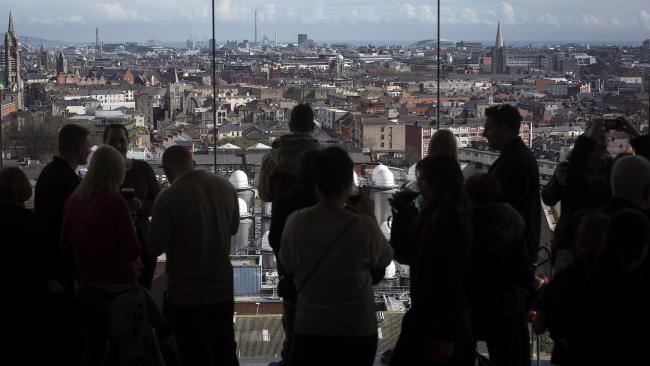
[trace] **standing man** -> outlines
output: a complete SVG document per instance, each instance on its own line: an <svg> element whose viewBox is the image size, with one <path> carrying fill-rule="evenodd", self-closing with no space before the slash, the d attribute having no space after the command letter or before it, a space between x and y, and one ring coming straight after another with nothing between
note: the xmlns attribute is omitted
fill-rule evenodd
<svg viewBox="0 0 650 366"><path fill-rule="evenodd" d="M60 308L56 310L58 316L53 316L50 322L42 327L44 331L52 341L51 349L55 352L50 356L64 364L75 365L81 361L81 330L77 323L77 315L75 281L75 268L74 261L71 251L64 254L60 246L60 235L63 217L64 204L80 183L80 179L76 172L77 166L87 164L90 153L91 145L88 139L89 131L81 126L74 124L65 124L58 133L58 154L42 171L37 180L34 201L36 215L44 224L45 256L50 259L51 266L47 270L52 278L56 278L56 282L50 283L49 290L53 293L61 293L60 302Z"/></svg>
<svg viewBox="0 0 650 366"><path fill-rule="evenodd" d="M315 126L313 109L307 104L300 104L292 109L289 125L291 134L282 136L272 144L273 150L263 157L257 186L260 199L265 202L273 202L298 183L298 169L300 165L300 158L305 151L319 150L319 142L311 136Z"/></svg>
<svg viewBox="0 0 650 366"><path fill-rule="evenodd" d="M233 297L233 272L229 257L231 236L237 232L239 223L238 201L235 190L227 180L204 171L196 170L189 152L181 146L173 146L166 150L162 157L162 166L172 186L160 194L154 205L153 217L146 244L150 254L156 257L167 252L167 263L166 270L172 322L181 360L184 366L239 365L236 353L233 319L234 308Z"/></svg>
<svg viewBox="0 0 650 366"><path fill-rule="evenodd" d="M280 280L278 291L283 298L283 326L285 334L285 339L281 353L282 360L271 362L268 366L284 366L289 365L288 361L293 341L293 322L295 314L296 299L293 292L284 290L293 285L292 280L287 277L282 263L279 257L281 233L289 213L284 211L287 202L293 199L286 197L293 189L301 184L300 173L303 155L310 151L317 151L320 147L318 141L311 136L315 126L313 109L307 104L300 104L292 109L289 125L291 133L281 137L273 143L273 150L267 154L262 161L257 187L259 196L262 201L273 203L273 213L276 209L279 201L282 208L282 218L274 217L271 223L271 232L275 234L269 236L269 243L276 254L277 263Z"/></svg>
<svg viewBox="0 0 650 366"><path fill-rule="evenodd" d="M490 148L500 151L499 157L490 168L488 173L498 180L502 188L502 201L511 205L524 218L526 229L524 242L520 244L525 247L530 263L536 262L541 226L541 210L539 176L537 162L530 150L519 136L522 118L517 108L506 104L487 108L483 137L487 138ZM511 320L495 334L495 342L504 342L512 350L505 364L526 366L531 364L527 316L528 289L522 287L513 292L513 300L511 309L507 315ZM513 340L519 343L513 345Z"/></svg>

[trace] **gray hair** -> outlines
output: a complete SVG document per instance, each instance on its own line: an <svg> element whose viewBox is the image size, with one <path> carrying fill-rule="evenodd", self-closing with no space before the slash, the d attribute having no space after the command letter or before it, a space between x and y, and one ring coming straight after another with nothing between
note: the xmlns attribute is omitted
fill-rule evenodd
<svg viewBox="0 0 650 366"><path fill-rule="evenodd" d="M641 156L626 156L617 160L612 169L611 179L612 195L614 197L624 199L636 204L642 203L644 192L650 184L650 162Z"/></svg>

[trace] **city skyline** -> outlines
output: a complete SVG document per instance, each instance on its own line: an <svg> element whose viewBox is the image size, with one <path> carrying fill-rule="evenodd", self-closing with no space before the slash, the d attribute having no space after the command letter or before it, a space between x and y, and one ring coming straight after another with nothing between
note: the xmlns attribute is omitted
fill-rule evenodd
<svg viewBox="0 0 650 366"><path fill-rule="evenodd" d="M254 39L254 11L258 12L259 40L266 34L271 40L277 33L279 41L295 41L298 33L307 33L309 37L318 41L332 40L347 41L370 40L399 41L429 39L435 38L435 25L436 11L434 1L409 0L399 5L383 0L334 0L298 1L294 0L268 1L250 0L246 1L216 0L217 40ZM501 21L505 43L521 41L575 41L632 42L650 38L650 6L645 1L623 0L613 13L609 2L577 0L567 4L559 0L550 0L542 3L533 1L491 1L463 0L448 5L442 2L442 39L487 41L492 39L497 22ZM140 0L107 2L103 0L62 0L43 3L36 0L26 0L19 3L0 0L1 8L13 11L16 31L19 35L71 42L94 42L95 27L100 27L100 36L105 42L132 41L142 42L151 39L174 42L192 38L203 40L210 38L210 0L187 0L181 3L170 0ZM7 29L7 16L0 18L0 28Z"/></svg>

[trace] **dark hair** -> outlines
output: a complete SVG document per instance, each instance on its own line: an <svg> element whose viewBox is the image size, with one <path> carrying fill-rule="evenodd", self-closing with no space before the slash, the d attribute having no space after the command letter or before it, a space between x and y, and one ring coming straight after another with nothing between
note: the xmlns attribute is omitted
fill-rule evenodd
<svg viewBox="0 0 650 366"><path fill-rule="evenodd" d="M323 196L330 197L341 193L352 185L353 177L353 163L347 152L338 147L330 147L317 153L314 160L314 176L317 189Z"/></svg>
<svg viewBox="0 0 650 366"><path fill-rule="evenodd" d="M69 123L65 125L59 130L58 137L58 146L59 154L65 156L70 155L75 153L84 142L87 138L90 133L87 129L76 124Z"/></svg>
<svg viewBox="0 0 650 366"><path fill-rule="evenodd" d="M501 105L490 107L486 109L485 113L486 117L493 117L496 123L500 125L507 125L510 130L515 134L519 134L520 129L521 127L522 117L517 108L512 106L508 104L501 104Z"/></svg>
<svg viewBox="0 0 650 366"><path fill-rule="evenodd" d="M128 143L129 138L129 134L128 131L124 125L122 124L113 123L105 127L105 128L103 132L103 142L106 143L108 135L111 130L115 130L120 129L124 132Z"/></svg>
<svg viewBox="0 0 650 366"><path fill-rule="evenodd" d="M292 110L289 125L291 131L295 132L304 133L308 133L312 131L314 127L314 112L309 104L297 104Z"/></svg>
<svg viewBox="0 0 650 366"><path fill-rule="evenodd" d="M629 264L638 259L650 242L650 222L645 214L640 211L631 209L625 209L615 214L610 219L606 234L606 244L601 253L599 262L601 269L605 272L616 272L620 273L623 269L620 265Z"/></svg>
<svg viewBox="0 0 650 366"><path fill-rule="evenodd" d="M434 211L442 214L453 211L468 211L468 201L466 192L464 186L464 178L461 171L460 166L456 160L451 157L442 155L436 155L427 157L418 163L416 167L419 174L420 179L424 180L437 194L436 202L433 202Z"/></svg>
<svg viewBox="0 0 650 366"><path fill-rule="evenodd" d="M173 165L192 164L192 157L189 151L184 147L178 145L174 145L166 149L162 156L162 165L165 166Z"/></svg>
<svg viewBox="0 0 650 366"><path fill-rule="evenodd" d="M497 178L491 175L484 173L478 173L468 178L465 185L468 194L473 204L479 205L486 204L493 204L501 201L501 185Z"/></svg>
<svg viewBox="0 0 650 366"><path fill-rule="evenodd" d="M0 206L14 206L23 204L26 201L32 196L32 187L27 177L21 169L17 167L6 167L1 169L0 170Z"/></svg>

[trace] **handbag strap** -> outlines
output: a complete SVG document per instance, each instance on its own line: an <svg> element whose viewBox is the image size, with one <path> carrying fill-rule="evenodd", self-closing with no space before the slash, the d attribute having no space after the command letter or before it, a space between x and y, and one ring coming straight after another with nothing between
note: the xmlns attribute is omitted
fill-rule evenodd
<svg viewBox="0 0 650 366"><path fill-rule="evenodd" d="M328 256L332 250L340 240L342 237L348 230L357 220L358 216L356 216L348 222L344 228L335 238L331 243L329 247L326 248L323 254L318 261L311 269L307 274L303 280L301 284L297 289L296 294L299 294L304 288L306 284L322 263Z"/></svg>

